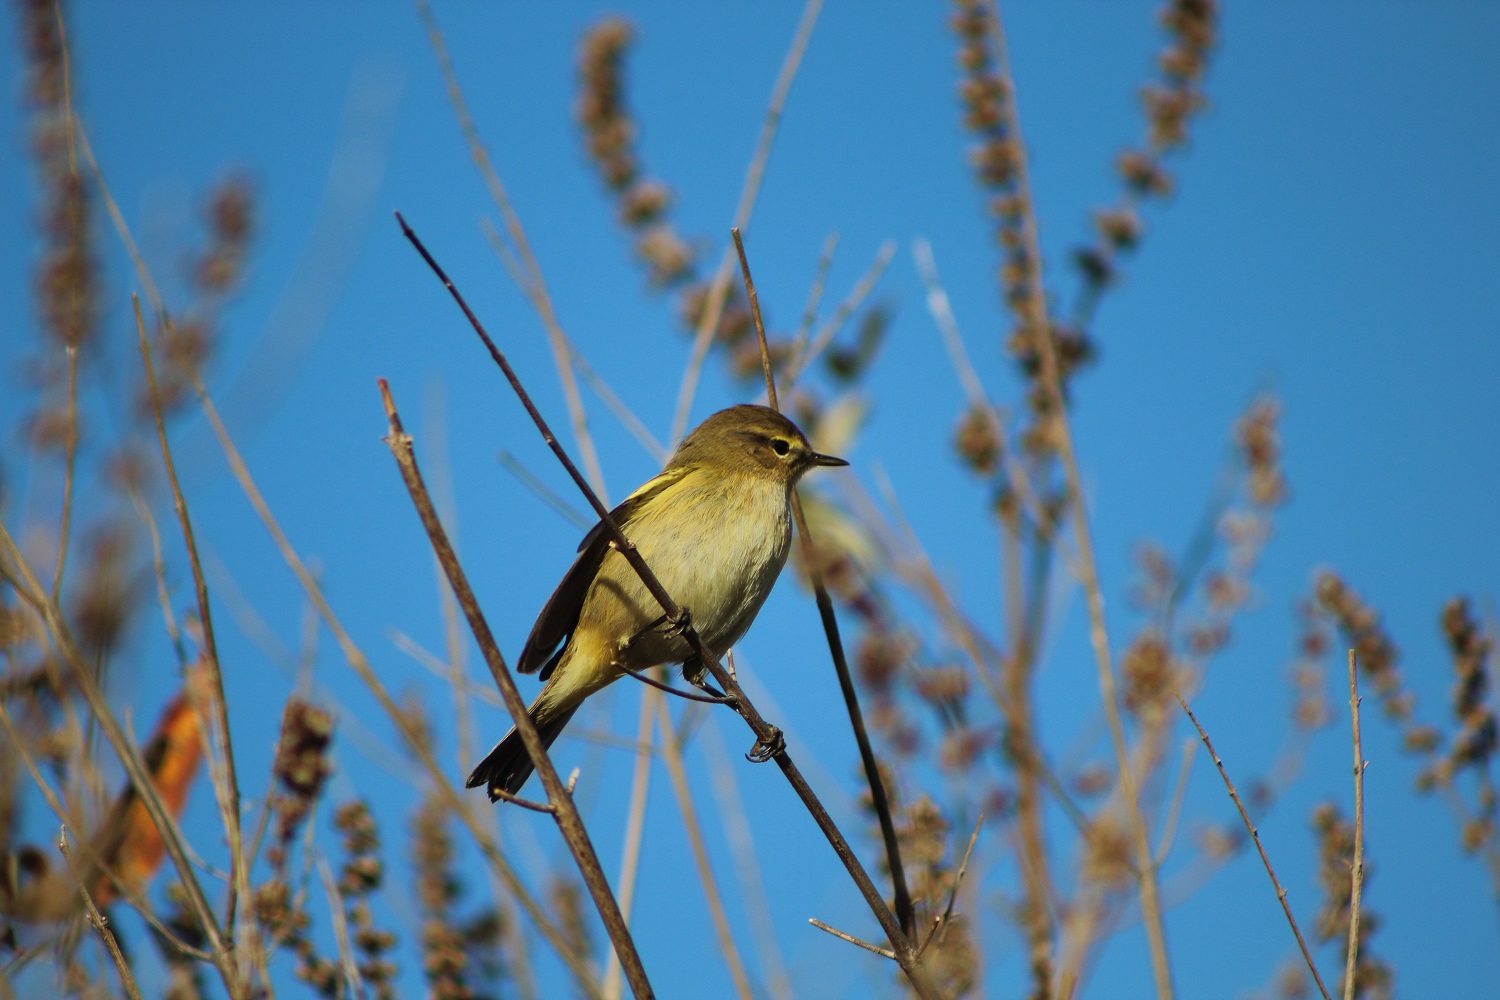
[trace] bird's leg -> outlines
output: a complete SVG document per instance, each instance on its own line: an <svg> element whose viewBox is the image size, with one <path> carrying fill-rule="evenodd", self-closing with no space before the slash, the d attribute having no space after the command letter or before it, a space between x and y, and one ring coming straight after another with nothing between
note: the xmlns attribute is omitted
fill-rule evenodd
<svg viewBox="0 0 1500 1000"><path fill-rule="evenodd" d="M779 728L772 726L764 737L758 738L746 757L752 763L762 763L772 759L784 752L786 748L785 736Z"/></svg>
<svg viewBox="0 0 1500 1000"><path fill-rule="evenodd" d="M635 642L651 632L667 623L669 619L667 615L662 615L638 630L617 644L618 651L622 653L630 648Z"/></svg>
<svg viewBox="0 0 1500 1000"><path fill-rule="evenodd" d="M719 690L707 680L707 673L705 665L700 657L693 655L682 663L682 672L684 680L690 684L718 698L728 699L724 692Z"/></svg>

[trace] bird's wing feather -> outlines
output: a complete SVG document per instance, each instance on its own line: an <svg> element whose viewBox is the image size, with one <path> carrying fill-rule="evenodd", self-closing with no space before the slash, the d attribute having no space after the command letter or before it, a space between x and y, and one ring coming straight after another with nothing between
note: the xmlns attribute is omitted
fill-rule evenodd
<svg viewBox="0 0 1500 1000"><path fill-rule="evenodd" d="M541 670L544 681L561 658L560 644L570 637L578 622L585 598L610 548L610 534L601 520L588 533L579 545L579 554L543 608L531 630L516 666L519 673L531 673ZM611 511L612 519L625 530L648 501L679 481L689 471L685 466L666 470L644 484Z"/></svg>

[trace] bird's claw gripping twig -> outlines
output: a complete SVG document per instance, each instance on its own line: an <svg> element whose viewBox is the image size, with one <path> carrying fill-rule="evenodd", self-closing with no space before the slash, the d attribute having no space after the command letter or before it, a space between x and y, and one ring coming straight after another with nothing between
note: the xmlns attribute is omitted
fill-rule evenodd
<svg viewBox="0 0 1500 1000"><path fill-rule="evenodd" d="M668 639L674 639L681 638L692 626L690 613L688 608L682 606L676 616L661 616L664 622L663 633Z"/></svg>
<svg viewBox="0 0 1500 1000"><path fill-rule="evenodd" d="M772 759L784 752L786 747L785 736L779 728L771 726L765 736L759 737L746 756L747 760L754 763L762 763Z"/></svg>

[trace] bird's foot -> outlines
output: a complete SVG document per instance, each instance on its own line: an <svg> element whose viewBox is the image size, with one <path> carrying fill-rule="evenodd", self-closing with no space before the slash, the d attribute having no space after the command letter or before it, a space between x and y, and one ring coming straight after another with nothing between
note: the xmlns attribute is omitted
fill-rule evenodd
<svg viewBox="0 0 1500 1000"><path fill-rule="evenodd" d="M686 607L682 607L676 616L663 616L657 621L666 623L663 629L664 635L670 639L681 638L692 626L690 612Z"/></svg>
<svg viewBox="0 0 1500 1000"><path fill-rule="evenodd" d="M746 757L752 763L762 763L772 759L784 752L786 748L785 737L780 729L772 726L764 737L758 738Z"/></svg>

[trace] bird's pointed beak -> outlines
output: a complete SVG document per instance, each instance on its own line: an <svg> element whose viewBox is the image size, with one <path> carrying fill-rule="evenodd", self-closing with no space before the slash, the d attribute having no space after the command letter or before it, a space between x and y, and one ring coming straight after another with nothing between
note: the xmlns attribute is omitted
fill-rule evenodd
<svg viewBox="0 0 1500 1000"><path fill-rule="evenodd" d="M838 457L817 453L811 455L810 464L815 467L841 467L850 465L847 460Z"/></svg>

